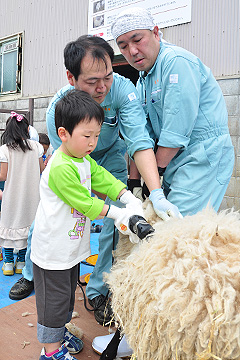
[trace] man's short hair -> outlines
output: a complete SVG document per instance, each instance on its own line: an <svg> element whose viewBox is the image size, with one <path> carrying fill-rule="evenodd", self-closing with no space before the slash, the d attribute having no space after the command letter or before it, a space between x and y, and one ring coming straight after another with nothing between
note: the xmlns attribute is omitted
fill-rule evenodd
<svg viewBox="0 0 240 360"><path fill-rule="evenodd" d="M87 93L83 91L74 89L66 93L66 95L59 100L56 105L55 112L55 121L56 131L58 135L58 127L64 127L69 133L71 135L76 125L83 121L90 121L94 118L101 126L104 120L104 112L101 106Z"/></svg>
<svg viewBox="0 0 240 360"><path fill-rule="evenodd" d="M93 60L102 60L105 64L107 69L107 64L106 57L109 56L112 63L113 62L114 56L114 52L111 46L103 39L99 37L87 35L83 35L76 40L68 43L64 50L64 63L67 70L69 70L76 80L78 80L78 77L81 73L81 63L84 57L88 54L92 55Z"/></svg>

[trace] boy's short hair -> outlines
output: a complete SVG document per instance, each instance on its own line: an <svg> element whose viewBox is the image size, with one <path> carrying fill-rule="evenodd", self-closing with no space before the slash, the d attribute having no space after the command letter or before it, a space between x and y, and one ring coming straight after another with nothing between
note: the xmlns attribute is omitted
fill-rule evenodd
<svg viewBox="0 0 240 360"><path fill-rule="evenodd" d="M44 133L40 133L38 134L39 136L39 143L46 145L50 146L48 145L50 145L50 141L48 135Z"/></svg>
<svg viewBox="0 0 240 360"><path fill-rule="evenodd" d="M80 90L75 89L70 91L63 97L57 102L55 110L55 121L56 131L58 135L58 127L64 127L69 133L71 135L76 125L77 125L82 121L90 121L94 118L101 126L104 120L104 112L102 108L89 94L85 92Z"/></svg>
<svg viewBox="0 0 240 360"><path fill-rule="evenodd" d="M84 57L88 54L90 54L94 60L100 61L101 59L105 64L107 69L107 64L106 57L109 56L112 63L113 62L114 56L114 52L112 48L108 43L108 42L103 39L99 37L88 35L83 35L76 40L68 43L64 50L64 63L67 70L69 70L76 80L78 80L78 76L81 74L81 63Z"/></svg>

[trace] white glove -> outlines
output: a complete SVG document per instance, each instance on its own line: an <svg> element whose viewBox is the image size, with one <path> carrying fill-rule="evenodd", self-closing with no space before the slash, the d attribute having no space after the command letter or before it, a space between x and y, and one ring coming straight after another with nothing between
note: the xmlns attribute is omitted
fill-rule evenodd
<svg viewBox="0 0 240 360"><path fill-rule="evenodd" d="M120 196L119 200L124 204L126 204L126 208L128 209L132 209L134 211L134 215L139 215L143 217L144 217L142 205L143 205L141 200L138 198L136 198L129 190L125 192L124 193L124 194Z"/></svg>
<svg viewBox="0 0 240 360"><path fill-rule="evenodd" d="M131 243L136 244L138 244L140 240L140 238L135 234L131 232L130 236L129 234L129 239Z"/></svg>
<svg viewBox="0 0 240 360"><path fill-rule="evenodd" d="M151 201L153 205L154 209L156 213L162 220L166 221L170 219L170 217L174 217L183 218L183 217L179 211L178 207L174 205L166 199L163 193L163 189L156 189L151 191L149 198Z"/></svg>
<svg viewBox="0 0 240 360"><path fill-rule="evenodd" d="M129 190L128 190L121 195L119 199L123 204L131 204L137 207L142 207L142 201L137 197ZM140 189L138 188L133 188L136 189ZM142 188L140 188L141 190L142 192Z"/></svg>
<svg viewBox="0 0 240 360"><path fill-rule="evenodd" d="M140 211L136 211L136 206L134 210L134 208L132 204L128 205L127 203L126 208L119 208L113 205L111 205L108 212L106 216L113 219L115 225L120 232L125 235L128 235L132 243L138 243L140 239L139 239L137 235L132 232L129 228L129 221L130 217L134 215L138 215L143 216L142 206L140 209Z"/></svg>

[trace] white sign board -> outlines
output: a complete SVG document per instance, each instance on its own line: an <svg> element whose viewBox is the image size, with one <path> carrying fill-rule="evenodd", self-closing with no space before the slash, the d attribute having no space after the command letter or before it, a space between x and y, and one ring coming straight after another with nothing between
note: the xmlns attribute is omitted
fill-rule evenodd
<svg viewBox="0 0 240 360"><path fill-rule="evenodd" d="M191 21L191 0L177 0L173 1L159 0L89 0L88 23L88 34L102 37L106 40L112 40L111 29L111 24L115 18L121 11L131 7L141 7L149 10L154 18L156 24L160 29L166 27L186 23Z"/></svg>

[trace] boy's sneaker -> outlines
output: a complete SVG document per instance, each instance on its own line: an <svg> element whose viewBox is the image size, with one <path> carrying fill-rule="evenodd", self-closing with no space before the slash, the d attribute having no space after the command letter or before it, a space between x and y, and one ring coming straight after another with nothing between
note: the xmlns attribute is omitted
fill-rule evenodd
<svg viewBox="0 0 240 360"><path fill-rule="evenodd" d="M15 265L15 273L18 274L22 274L23 267L25 266L25 262L21 262L16 260Z"/></svg>
<svg viewBox="0 0 240 360"><path fill-rule="evenodd" d="M65 329L64 336L62 341L61 342L62 345L66 344L65 345L68 350L70 354L76 354L82 351L84 345L83 341L68 331L66 327Z"/></svg>
<svg viewBox="0 0 240 360"><path fill-rule="evenodd" d="M4 262L2 267L3 273L3 275L14 275L14 264L13 262L7 263Z"/></svg>
<svg viewBox="0 0 240 360"><path fill-rule="evenodd" d="M41 354L39 358L39 360L78 360L75 357L71 356L69 352L65 346L61 346L58 350L58 352L49 357L45 355L45 348L42 349Z"/></svg>

